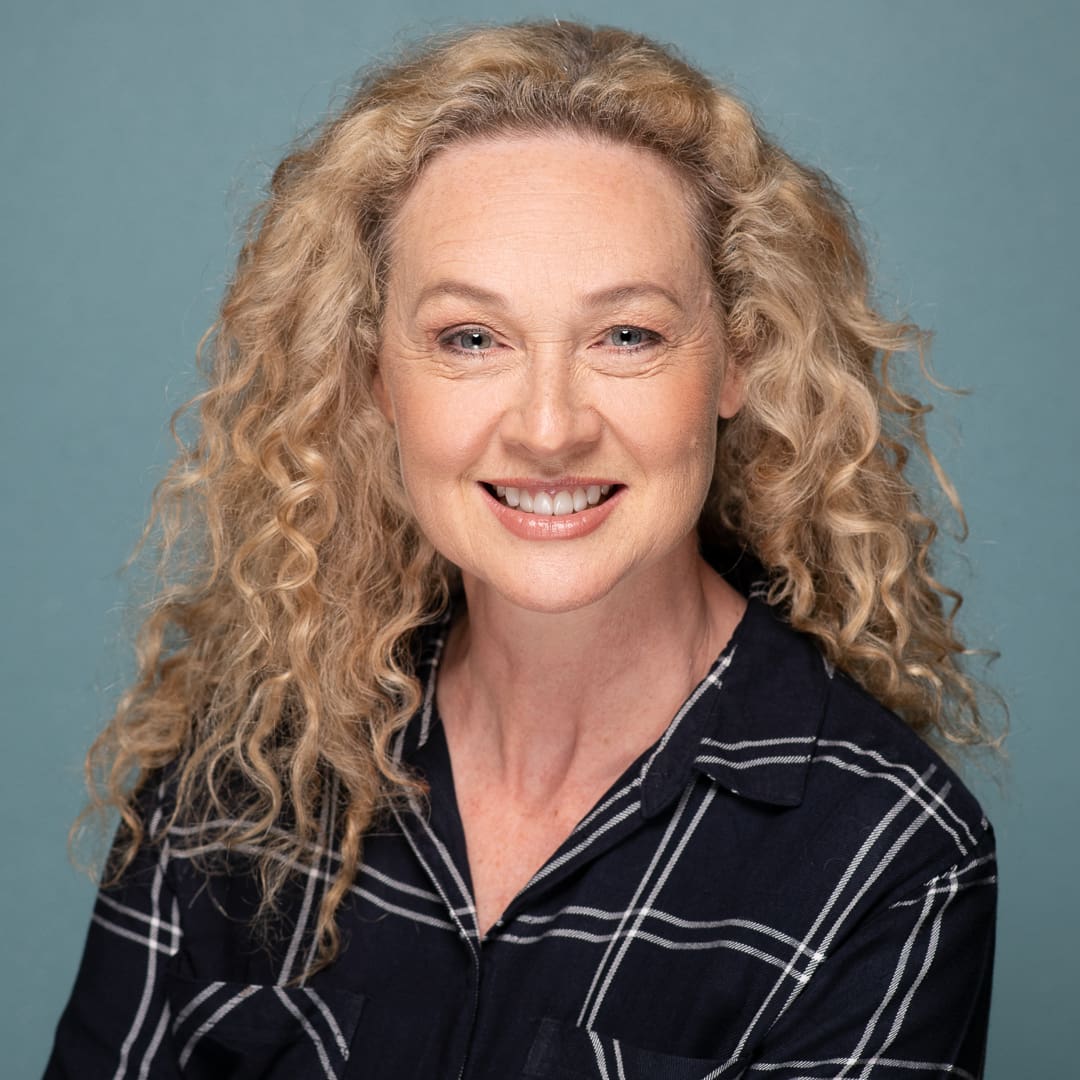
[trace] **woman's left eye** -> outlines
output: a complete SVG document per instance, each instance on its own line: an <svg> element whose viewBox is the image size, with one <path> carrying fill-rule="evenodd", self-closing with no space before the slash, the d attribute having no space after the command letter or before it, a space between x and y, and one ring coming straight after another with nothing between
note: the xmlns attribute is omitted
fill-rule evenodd
<svg viewBox="0 0 1080 1080"><path fill-rule="evenodd" d="M635 326L617 326L608 331L605 336L607 342L621 349L631 350L644 345L653 343L659 339L655 333Z"/></svg>
<svg viewBox="0 0 1080 1080"><path fill-rule="evenodd" d="M493 335L484 329L477 327L471 327L453 331L442 339L442 342L462 352L480 353L489 349L494 345Z"/></svg>

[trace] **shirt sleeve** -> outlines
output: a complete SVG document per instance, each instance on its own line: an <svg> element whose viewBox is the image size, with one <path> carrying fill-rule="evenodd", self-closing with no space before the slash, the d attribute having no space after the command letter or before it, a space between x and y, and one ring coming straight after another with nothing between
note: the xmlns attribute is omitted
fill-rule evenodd
<svg viewBox="0 0 1080 1080"><path fill-rule="evenodd" d="M865 919L819 966L763 1042L763 1048L744 1075L770 1080L973 1080L983 1075L995 937L996 897L996 863L993 831L988 823L976 846L961 860L902 896L891 898Z"/></svg>
<svg viewBox="0 0 1080 1080"><path fill-rule="evenodd" d="M170 881L168 839L159 842L145 841L117 884L99 891L74 988L57 1028L53 1049L45 1073L45 1080L124 1080L149 1077L164 1080L180 1076L166 1032L171 1017L163 985L167 961L179 951L181 936L179 906ZM150 787L140 801L149 837L155 833L164 813L165 783Z"/></svg>

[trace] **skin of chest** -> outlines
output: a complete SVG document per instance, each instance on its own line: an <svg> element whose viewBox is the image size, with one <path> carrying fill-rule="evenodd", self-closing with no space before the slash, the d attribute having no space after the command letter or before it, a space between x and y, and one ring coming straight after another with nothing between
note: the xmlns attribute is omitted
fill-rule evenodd
<svg viewBox="0 0 1080 1080"><path fill-rule="evenodd" d="M461 811L480 933L484 935L532 876L557 849L576 823L556 810L538 821L535 816L510 810L490 800L479 800Z"/></svg>

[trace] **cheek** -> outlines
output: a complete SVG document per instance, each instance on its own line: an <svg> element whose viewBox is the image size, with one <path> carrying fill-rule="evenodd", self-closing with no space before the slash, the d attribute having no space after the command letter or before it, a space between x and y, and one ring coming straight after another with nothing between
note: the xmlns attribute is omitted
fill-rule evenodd
<svg viewBox="0 0 1080 1080"><path fill-rule="evenodd" d="M475 458L484 441L485 424L482 414L482 403L453 384L419 379L396 384L394 398L395 425L404 480L411 489L422 483L440 480L450 482ZM421 491L412 491L415 498L423 495Z"/></svg>
<svg viewBox="0 0 1080 1080"><path fill-rule="evenodd" d="M622 431L637 448L637 455L646 469L650 465L678 470L680 474L696 473L695 462L710 473L715 452L717 418L713 380L687 378L675 381L661 393L650 393L648 386L623 413Z"/></svg>

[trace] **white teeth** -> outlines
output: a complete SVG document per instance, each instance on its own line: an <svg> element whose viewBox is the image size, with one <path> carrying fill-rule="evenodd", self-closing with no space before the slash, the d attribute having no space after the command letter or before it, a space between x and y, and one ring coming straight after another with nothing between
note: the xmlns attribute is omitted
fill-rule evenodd
<svg viewBox="0 0 1080 1080"><path fill-rule="evenodd" d="M554 499L553 506L553 514L557 516L563 516L568 515L574 512L574 502L573 495L567 491L559 491Z"/></svg>
<svg viewBox="0 0 1080 1080"><path fill-rule="evenodd" d="M611 492L613 485L594 485L558 490L553 494L548 490L542 490L533 494L528 489L502 485L493 485L495 493L507 506L540 516L568 516L598 505L607 494Z"/></svg>

